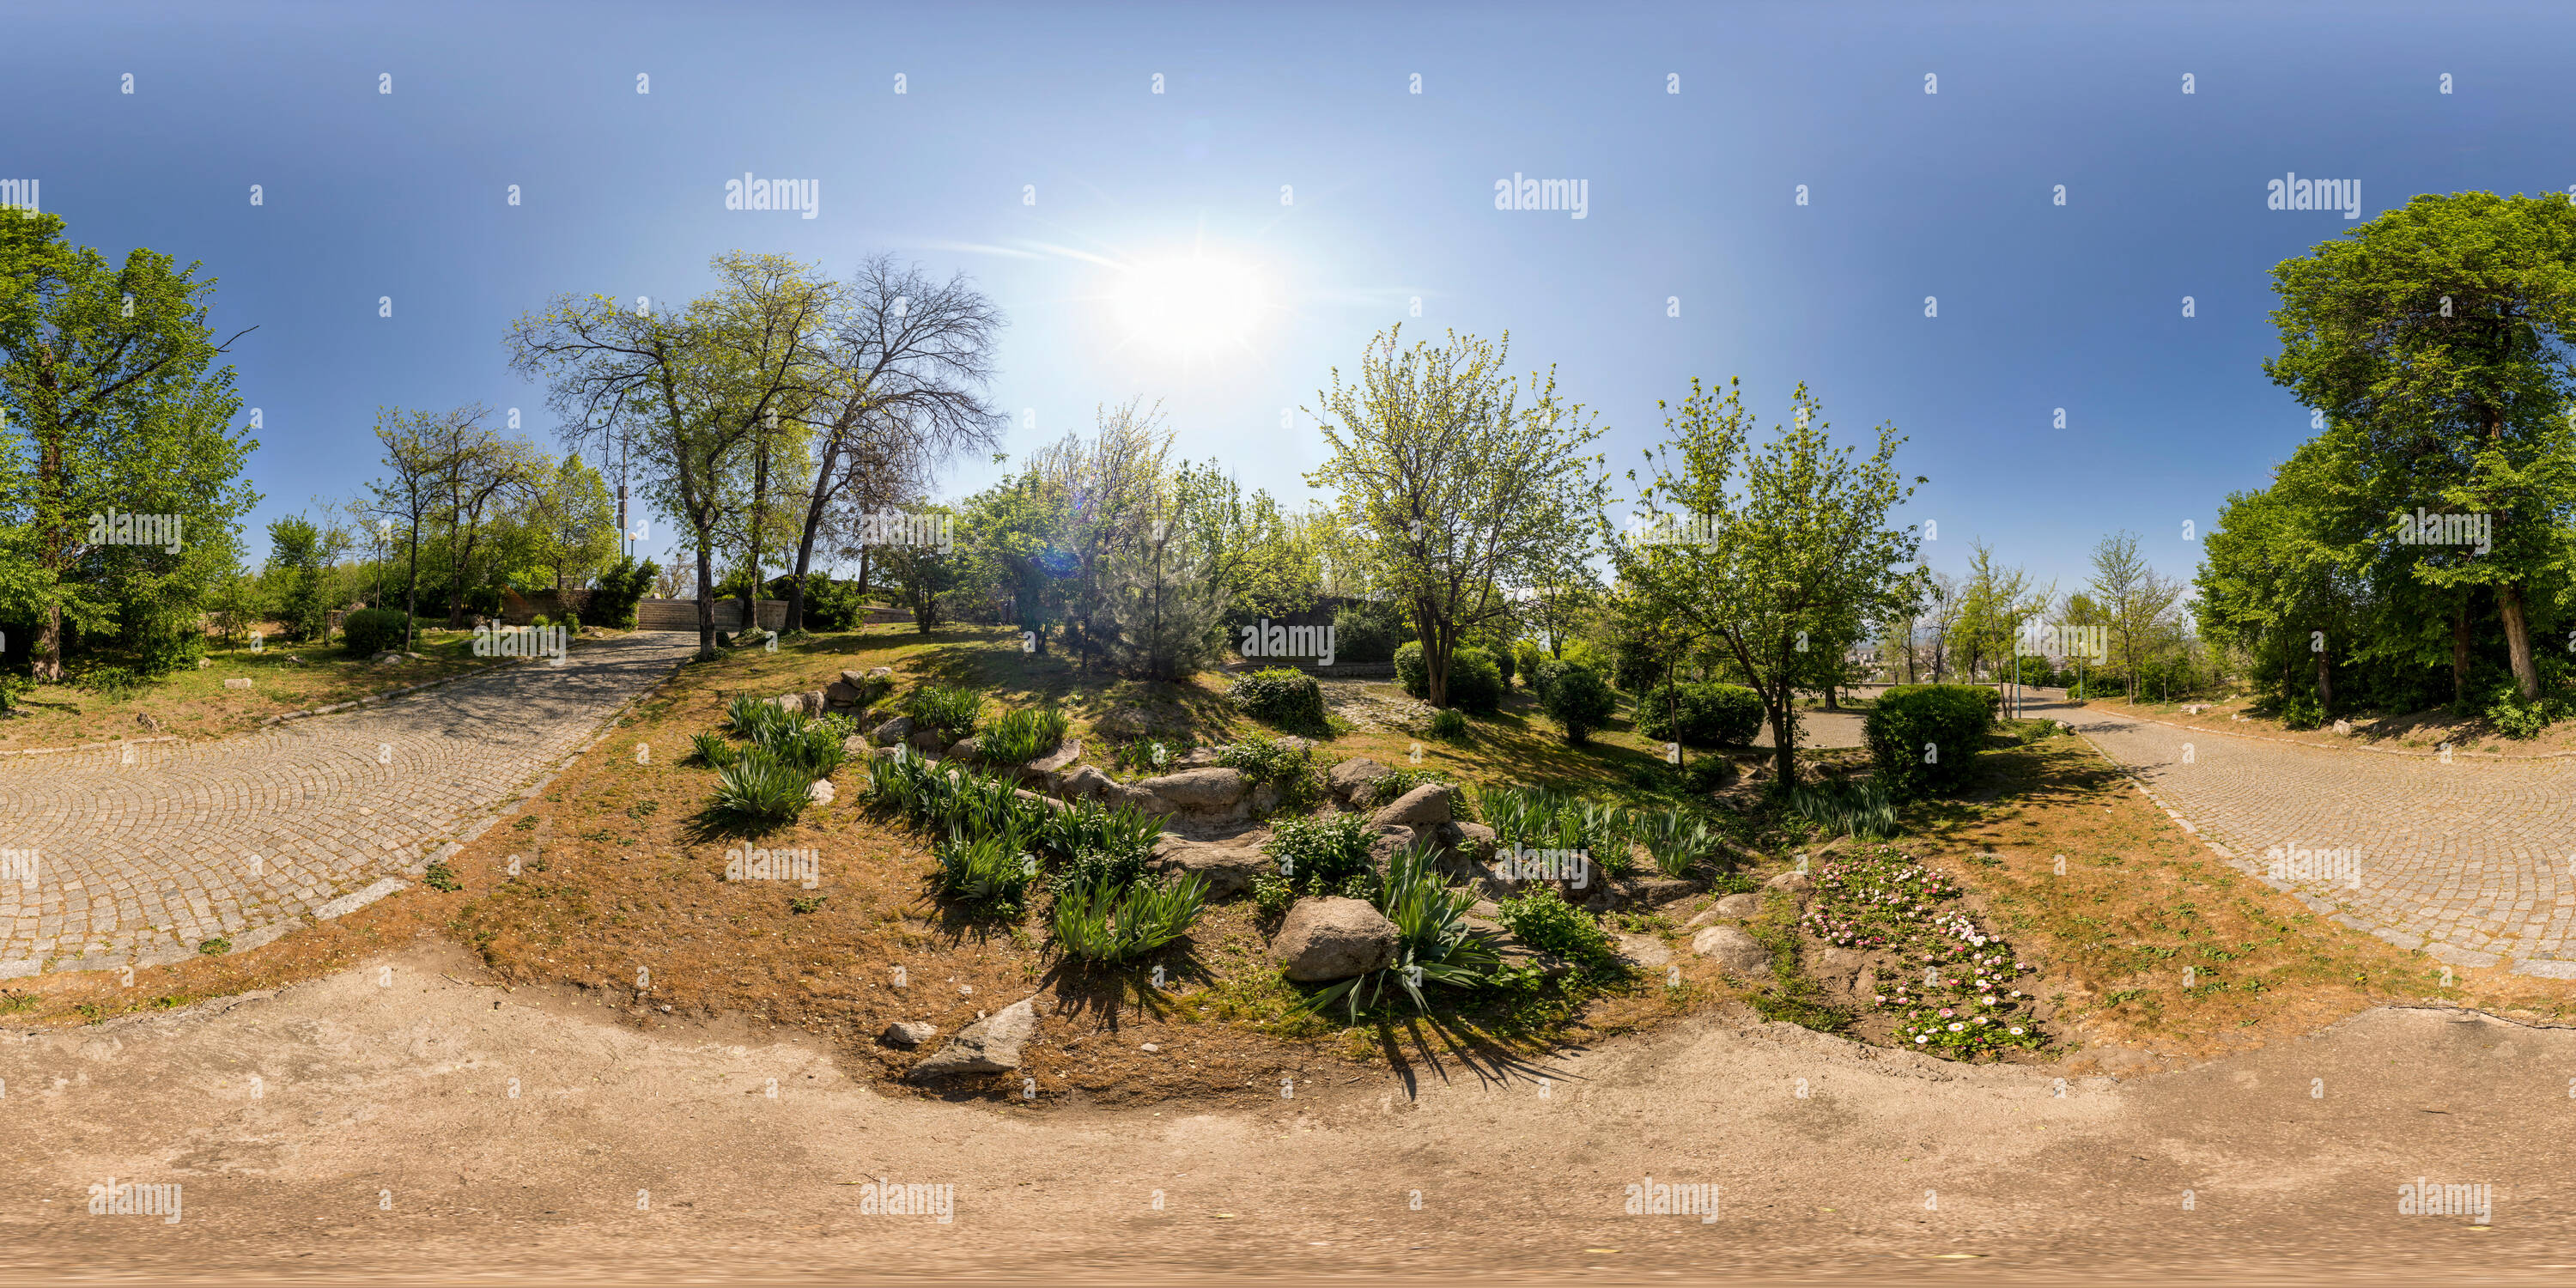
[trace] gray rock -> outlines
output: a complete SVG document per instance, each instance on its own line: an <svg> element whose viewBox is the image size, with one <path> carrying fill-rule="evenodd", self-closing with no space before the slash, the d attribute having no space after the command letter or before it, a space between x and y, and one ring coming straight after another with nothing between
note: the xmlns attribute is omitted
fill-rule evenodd
<svg viewBox="0 0 2576 1288"><path fill-rule="evenodd" d="M866 735L854 734L845 737L841 745L845 757L854 760L864 760L873 752Z"/></svg>
<svg viewBox="0 0 2576 1288"><path fill-rule="evenodd" d="M1499 849L1499 838L1494 829L1477 822L1453 821L1437 827L1435 835L1449 854L1470 863L1480 865L1491 863Z"/></svg>
<svg viewBox="0 0 2576 1288"><path fill-rule="evenodd" d="M1220 814L1233 811L1243 804L1249 783L1240 770L1221 767L1187 769L1179 772L1137 781L1130 786L1156 801L1158 813Z"/></svg>
<svg viewBox="0 0 2576 1288"><path fill-rule="evenodd" d="M881 1041L889 1045L910 1048L927 1041L939 1032L937 1026L923 1021L898 1021L889 1025L881 1036Z"/></svg>
<svg viewBox="0 0 2576 1288"><path fill-rule="evenodd" d="M1720 924L1705 927L1696 932L1691 946L1698 955L1714 959L1729 972L1747 979L1756 979L1768 974L1771 968L1771 954L1738 926Z"/></svg>
<svg viewBox="0 0 2576 1288"><path fill-rule="evenodd" d="M1063 801L1024 789L1015 789L1014 795L1049 810L1061 810L1069 807Z"/></svg>
<svg viewBox="0 0 2576 1288"><path fill-rule="evenodd" d="M1682 878L1667 876L1651 868L1641 868L1619 883L1619 893L1626 902L1640 906L1657 907L1697 894L1701 887L1699 883Z"/></svg>
<svg viewBox="0 0 2576 1288"><path fill-rule="evenodd" d="M1105 795L1119 785L1096 767L1084 766L1064 775L1058 785L1059 793L1070 800Z"/></svg>
<svg viewBox="0 0 2576 1288"><path fill-rule="evenodd" d="M1671 961L1670 949L1661 941L1651 936L1621 933L1613 936L1616 954L1625 962L1640 969L1661 968Z"/></svg>
<svg viewBox="0 0 2576 1288"><path fill-rule="evenodd" d="M1775 876L1765 883L1765 889L1787 890L1802 896L1813 889L1813 879L1809 874L1792 870Z"/></svg>
<svg viewBox="0 0 2576 1288"><path fill-rule="evenodd" d="M1761 915L1763 899L1761 895L1747 892L1725 896L1716 901L1711 911L1718 917L1734 919L1744 919Z"/></svg>
<svg viewBox="0 0 2576 1288"><path fill-rule="evenodd" d="M879 666L866 671L864 679L883 681L890 685L892 681L893 671L890 666Z"/></svg>
<svg viewBox="0 0 2576 1288"><path fill-rule="evenodd" d="M942 755L950 744L941 732L931 729L915 729L906 740L916 750L933 757Z"/></svg>
<svg viewBox="0 0 2576 1288"><path fill-rule="evenodd" d="M828 805L834 802L836 795L836 788L829 778L815 780L809 785L808 794L810 803L820 805Z"/></svg>
<svg viewBox="0 0 2576 1288"><path fill-rule="evenodd" d="M1024 999L962 1029L942 1050L915 1064L905 1077L911 1081L962 1075L1006 1072L1020 1067L1025 1043L1036 1033L1036 1018L1032 999Z"/></svg>
<svg viewBox="0 0 2576 1288"><path fill-rule="evenodd" d="M1335 799L1362 804L1370 782L1390 771L1387 766L1366 757L1355 757L1338 762L1327 771L1325 778L1328 789Z"/></svg>
<svg viewBox="0 0 2576 1288"><path fill-rule="evenodd" d="M830 707L843 710L865 705L866 697L863 689L844 680L836 680L822 690L825 701Z"/></svg>
<svg viewBox="0 0 2576 1288"><path fill-rule="evenodd" d="M1204 880L1209 899L1229 898L1247 891L1254 877L1276 871L1276 860L1253 845L1198 841L1167 832L1156 839L1148 864L1151 870L1177 878L1195 875Z"/></svg>
<svg viewBox="0 0 2576 1288"><path fill-rule="evenodd" d="M968 762L972 762L980 759L980 741L970 737L956 742L948 746L944 754L947 758Z"/></svg>
<svg viewBox="0 0 2576 1288"><path fill-rule="evenodd" d="M1376 834L1369 847L1369 861L1373 867L1382 870L1391 862L1396 852L1414 843L1418 835L1416 829L1392 824L1374 827Z"/></svg>
<svg viewBox="0 0 2576 1288"><path fill-rule="evenodd" d="M910 717L896 717L877 726L869 732L869 737L880 745L890 746L906 740L913 731L914 723Z"/></svg>
<svg viewBox="0 0 2576 1288"><path fill-rule="evenodd" d="M1330 897L1302 898L1292 906L1270 945L1270 956L1284 966L1287 979L1297 982L1324 982L1352 977L1393 964L1398 942L1397 928L1364 900Z"/></svg>
<svg viewBox="0 0 2576 1288"><path fill-rule="evenodd" d="M1425 783L1376 811L1371 820L1373 824L1383 826L1391 824L1409 827L1433 826L1451 821L1451 796L1454 788L1444 784Z"/></svg>
<svg viewBox="0 0 2576 1288"><path fill-rule="evenodd" d="M1041 773L1055 773L1070 764L1082 754L1082 744L1078 739L1062 743L1056 750L1030 762L1028 768Z"/></svg>

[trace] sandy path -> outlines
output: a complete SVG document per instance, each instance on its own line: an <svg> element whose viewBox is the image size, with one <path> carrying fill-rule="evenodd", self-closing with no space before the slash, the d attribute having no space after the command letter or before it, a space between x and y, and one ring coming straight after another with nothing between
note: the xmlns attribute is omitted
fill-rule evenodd
<svg viewBox="0 0 2576 1288"><path fill-rule="evenodd" d="M0 1035L0 1232L24 1272L101 1268L224 1279L278 1274L454 1278L509 1271L557 1279L794 1278L805 1275L1187 1278L1251 1271L1416 1277L1471 1268L1548 1277L1839 1274L1874 1278L2228 1275L2262 1269L2407 1280L2473 1263L2511 1279L2564 1280L2575 1034L2431 1010L2376 1010L2324 1035L2149 1080L2068 1079L2060 1099L2053 1069L1958 1067L1714 1016L1502 1075L1418 1065L1418 1098L1384 1075L1314 1086L1261 1111L996 1105L890 1096L848 1081L804 1034L692 1025L641 1032L582 1002L487 987L457 949L426 944L279 994L60 1033ZM2493 1225L2397 1214L2397 1186L2418 1176L2493 1186ZM183 1220L88 1214L85 1187L109 1179L182 1183ZM1722 1186L1721 1218L1624 1216L1625 1185L1651 1178ZM861 1215L859 1180L953 1184L954 1219Z"/></svg>

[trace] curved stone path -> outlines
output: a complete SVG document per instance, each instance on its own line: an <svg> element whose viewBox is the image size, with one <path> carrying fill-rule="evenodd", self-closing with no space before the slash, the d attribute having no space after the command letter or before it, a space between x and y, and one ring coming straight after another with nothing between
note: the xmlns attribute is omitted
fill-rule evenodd
<svg viewBox="0 0 2576 1288"><path fill-rule="evenodd" d="M2332 879L2272 881L2343 923L2457 965L2510 965L2520 974L2576 979L2576 760L2453 759L2314 747L2181 728L2053 702L2033 701L2027 714L2066 721L2114 762L2129 770L2172 812L2241 866L2263 876L2273 848L2348 852L2358 884Z"/></svg>
<svg viewBox="0 0 2576 1288"><path fill-rule="evenodd" d="M652 632L581 644L561 665L533 661L465 678L349 712L294 720L245 738L202 743L159 743L0 759L0 979L54 970L95 970L182 960L207 938L226 936L237 950L273 940L308 917L334 917L403 886L393 872L420 873L440 845L469 839L491 824L493 810L592 740L610 717L668 673L696 647L695 633Z"/></svg>

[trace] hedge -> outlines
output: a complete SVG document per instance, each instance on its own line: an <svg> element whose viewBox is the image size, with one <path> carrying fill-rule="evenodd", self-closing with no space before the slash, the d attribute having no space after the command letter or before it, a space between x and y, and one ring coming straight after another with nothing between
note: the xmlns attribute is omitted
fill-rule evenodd
<svg viewBox="0 0 2576 1288"><path fill-rule="evenodd" d="M1748 688L1711 682L1655 687L1637 700L1639 734L1660 741L1678 741L1692 747L1749 746L1760 733L1766 717L1758 694ZM1677 739L1669 726L1677 706L1679 733ZM1672 690L1678 688L1677 702Z"/></svg>
<svg viewBox="0 0 2576 1288"><path fill-rule="evenodd" d="M1580 744L1587 741L1591 732L1607 722L1616 713L1616 695L1597 669L1585 663L1552 660L1541 663L1538 674L1542 707L1564 730L1569 742Z"/></svg>
<svg viewBox="0 0 2576 1288"><path fill-rule="evenodd" d="M391 649L400 649L404 643L408 619L406 613L398 609L373 608L353 611L344 617L341 625L343 648L353 653L370 655Z"/></svg>
<svg viewBox="0 0 2576 1288"><path fill-rule="evenodd" d="M1500 708L1504 692L1503 674L1489 653L1471 646L1460 646L1453 649L1448 680L1448 705L1478 714L1492 714ZM1400 685L1411 696L1428 702L1428 669L1420 641L1411 641L1397 649L1393 659Z"/></svg>
<svg viewBox="0 0 2576 1288"><path fill-rule="evenodd" d="M1313 677L1293 668L1273 668L1254 671L1237 679L1230 694L1251 716L1282 727L1305 732L1321 732L1327 723L1319 685Z"/></svg>
<svg viewBox="0 0 2576 1288"><path fill-rule="evenodd" d="M1865 722L1864 738L1870 748L1878 779L1896 793L1910 796L1953 788L1966 781L1973 758L1993 725L2000 706L2000 696L1994 689L1968 685L1917 685L1892 687L1880 695Z"/></svg>

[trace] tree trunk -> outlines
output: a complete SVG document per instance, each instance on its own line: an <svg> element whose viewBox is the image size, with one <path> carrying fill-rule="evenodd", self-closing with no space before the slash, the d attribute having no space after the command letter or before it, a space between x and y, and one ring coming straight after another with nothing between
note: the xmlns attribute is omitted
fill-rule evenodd
<svg viewBox="0 0 2576 1288"><path fill-rule="evenodd" d="M2469 668L2471 649L2471 632L2468 608L2465 601L2455 608L2452 624L2452 671L2454 683L2454 706L2467 702L2465 686Z"/></svg>
<svg viewBox="0 0 2576 1288"><path fill-rule="evenodd" d="M700 638L699 658L704 659L716 656L714 639L712 561L709 551L713 540L712 524L697 525L697 583L696 593Z"/></svg>
<svg viewBox="0 0 2576 1288"><path fill-rule="evenodd" d="M404 638L404 651L409 652L413 650L415 621L417 614L417 575L419 554L418 525L416 521L411 526L411 539L409 545L409 571L406 598L406 626Z"/></svg>
<svg viewBox="0 0 2576 1288"><path fill-rule="evenodd" d="M1784 665L1781 679L1776 682L1774 694L1765 702L1772 720L1775 744L1774 755L1777 793L1785 793L1796 784L1795 759L1794 712L1791 708L1791 694Z"/></svg>
<svg viewBox="0 0 2576 1288"><path fill-rule="evenodd" d="M2511 666L2519 692L2525 702L2538 701L2539 683L2524 609L2522 587L2508 584L2497 587L2498 608L2505 628Z"/></svg>
<svg viewBox="0 0 2576 1288"><path fill-rule="evenodd" d="M2330 664L2327 654L2322 650L2316 650L2313 655L2315 661L2316 677L2320 700L2320 722L2332 719L2332 704Z"/></svg>

